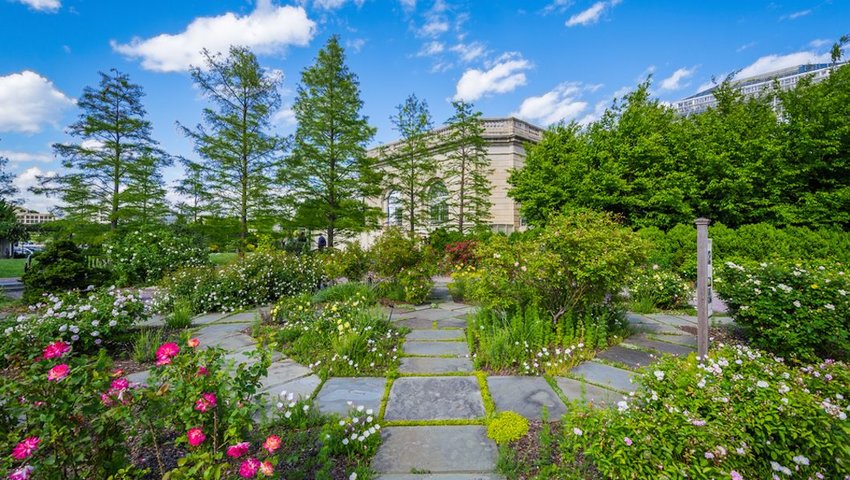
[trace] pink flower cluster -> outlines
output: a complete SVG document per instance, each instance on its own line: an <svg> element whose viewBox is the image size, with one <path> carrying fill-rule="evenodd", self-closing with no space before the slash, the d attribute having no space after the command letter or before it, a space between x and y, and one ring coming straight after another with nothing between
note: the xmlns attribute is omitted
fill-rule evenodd
<svg viewBox="0 0 850 480"><path fill-rule="evenodd" d="M204 413L211 409L215 408L217 404L217 398L214 393L206 392L201 395L201 398L198 399L195 404L195 410Z"/></svg>
<svg viewBox="0 0 850 480"><path fill-rule="evenodd" d="M60 340L49 344L44 348L43 353L43 359L52 359L59 358L65 355L71 349L70 345Z"/></svg>
<svg viewBox="0 0 850 480"><path fill-rule="evenodd" d="M243 478L254 478L258 472L266 476L271 476L274 472L274 467L271 462L267 460L262 462L253 457L249 457L241 463L239 470L239 475ZM226 452L229 457L236 459L244 456L248 454L251 448L250 442L241 442L227 448ZM270 455L281 447L282 442L280 437L276 435L269 435L266 439L262 446Z"/></svg>
<svg viewBox="0 0 850 480"><path fill-rule="evenodd" d="M179 354L180 350L179 346L176 343L171 342L162 344L156 351L157 366L167 365L171 363L173 357Z"/></svg>
<svg viewBox="0 0 850 480"><path fill-rule="evenodd" d="M28 437L16 445L13 449L11 455L16 460L24 460L30 457L36 450L41 441L39 437Z"/></svg>

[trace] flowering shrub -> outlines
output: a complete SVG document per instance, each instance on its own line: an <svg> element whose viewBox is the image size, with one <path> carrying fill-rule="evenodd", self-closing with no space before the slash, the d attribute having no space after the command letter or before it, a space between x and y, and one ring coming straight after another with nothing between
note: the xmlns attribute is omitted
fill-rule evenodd
<svg viewBox="0 0 850 480"><path fill-rule="evenodd" d="M332 249L320 256L325 277L332 281L336 280L343 277L352 282L362 281L372 266L370 253L362 248L359 243L355 241L348 244L342 249Z"/></svg>
<svg viewBox="0 0 850 480"><path fill-rule="evenodd" d="M811 367L795 368L776 358L746 347L723 346L712 353L704 364L698 363L693 355L683 359L666 358L640 379L641 386L635 396L619 403L617 409L570 409L564 418L565 432L562 445L564 455L582 456L608 478L709 479L725 478L740 479L798 478L842 479L850 469L850 424L847 419L850 408L850 370L846 364L828 361Z"/></svg>
<svg viewBox="0 0 850 480"><path fill-rule="evenodd" d="M322 270L319 261L311 255L296 256L282 252L257 252L247 255L243 260L217 268L191 268L179 270L164 278L160 285L161 291L156 301L157 309L165 311L171 309L176 299L183 299L189 303L194 313L218 311L232 311L271 303L284 296L291 296L309 292L315 289L322 278Z"/></svg>
<svg viewBox="0 0 850 480"><path fill-rule="evenodd" d="M32 478L106 478L122 469L129 471L128 449L126 442L126 426L130 418L133 386L123 376L123 372L111 370L111 363L103 351L96 359L71 355L72 345L58 340L43 346L40 357L0 377L0 452L4 452L0 458L0 477L21 480Z"/></svg>
<svg viewBox="0 0 850 480"><path fill-rule="evenodd" d="M0 328L4 333L4 340L0 345L0 355L8 361L13 361L16 356L19 361L34 353L31 347L60 339L72 345L77 352L90 352L99 347L103 342L126 332L137 323L147 318L143 302L132 292L111 288L89 292L70 292L65 294L44 296L40 303L29 307L29 312L0 322Z"/></svg>
<svg viewBox="0 0 850 480"><path fill-rule="evenodd" d="M436 266L428 247L416 238L411 238L400 229L395 226L386 230L376 241L372 248L375 272L381 277L382 281L379 291L385 296L393 300L416 304L424 302L427 298L433 285L432 277L435 272Z"/></svg>
<svg viewBox="0 0 850 480"><path fill-rule="evenodd" d="M26 271L22 277L22 281L25 287L23 299L26 303L35 303L41 300L45 293L62 292L72 290L81 290L93 286L101 286L109 277L108 271L90 266L83 250L70 240L58 240L47 244L45 250L37 254L31 268Z"/></svg>
<svg viewBox="0 0 850 480"><path fill-rule="evenodd" d="M850 359L850 280L841 266L810 266L764 263L752 266L743 266L728 262L715 280L719 293L728 305L737 323L746 327L753 344L779 354L805 361L812 361L818 358Z"/></svg>
<svg viewBox="0 0 850 480"><path fill-rule="evenodd" d="M693 290L689 284L676 274L659 268L657 264L652 267L640 270L633 276L629 285L629 299L633 305L640 305L645 307L641 310L654 309L674 309L686 306L693 295ZM640 313L650 313L645 311Z"/></svg>
<svg viewBox="0 0 850 480"><path fill-rule="evenodd" d="M449 265L453 267L462 267L470 265L474 266L478 264L478 259L475 253L478 243L474 240L465 240L446 244L444 251Z"/></svg>
<svg viewBox="0 0 850 480"><path fill-rule="evenodd" d="M342 301L326 302L321 308L312 306L308 296L282 300L271 309L271 321L277 325L267 332L275 338L282 347L284 353L297 361L307 364L323 376L339 376L381 374L396 367L400 345L403 340L403 333L392 326L385 314L363 295L358 293L355 297Z"/></svg>
<svg viewBox="0 0 850 480"><path fill-rule="evenodd" d="M148 284L158 281L167 273L182 267L207 265L209 253L197 239L187 235L180 235L171 230L163 228L145 228L131 231L117 238L105 246L107 255L111 261L111 266L120 283L126 285Z"/></svg>

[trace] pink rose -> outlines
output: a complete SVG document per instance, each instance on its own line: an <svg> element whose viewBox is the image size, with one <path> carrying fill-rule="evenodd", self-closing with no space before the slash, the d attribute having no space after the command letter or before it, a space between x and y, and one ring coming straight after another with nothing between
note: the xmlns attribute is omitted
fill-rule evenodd
<svg viewBox="0 0 850 480"><path fill-rule="evenodd" d="M238 458L248 453L250 446L249 442L242 442L235 445L228 447L226 451L227 455L232 458Z"/></svg>
<svg viewBox="0 0 850 480"><path fill-rule="evenodd" d="M41 439L37 437L28 437L16 445L13 449L11 455L15 460L23 460L31 456L35 451L37 449Z"/></svg>
<svg viewBox="0 0 850 480"><path fill-rule="evenodd" d="M261 463L255 458L249 458L243 462L240 466L239 473L242 478L254 478L261 466Z"/></svg>
<svg viewBox="0 0 850 480"><path fill-rule="evenodd" d="M70 350L70 345L60 340L49 344L44 348L43 355L43 359L52 359L61 357Z"/></svg>
<svg viewBox="0 0 850 480"><path fill-rule="evenodd" d="M281 438L276 435L269 435L263 444L263 448L267 450L270 454L274 452L281 447Z"/></svg>
<svg viewBox="0 0 850 480"><path fill-rule="evenodd" d="M68 376L70 369L69 365L65 364L61 364L55 366L49 370L48 375L48 381L60 381Z"/></svg>
<svg viewBox="0 0 850 480"><path fill-rule="evenodd" d="M207 412L208 410L216 407L217 401L216 395L213 393L203 393L201 397L196 402L195 406L195 410L202 412Z"/></svg>
<svg viewBox="0 0 850 480"><path fill-rule="evenodd" d="M115 391L122 391L129 388L129 381L125 378L119 378L111 381L111 389Z"/></svg>
<svg viewBox="0 0 850 480"><path fill-rule="evenodd" d="M8 480L29 480L34 469L34 467L30 466L24 466L15 470L9 475Z"/></svg>
<svg viewBox="0 0 850 480"><path fill-rule="evenodd" d="M272 476L274 473L274 466L267 460L260 465L260 471L263 475L268 476Z"/></svg>
<svg viewBox="0 0 850 480"><path fill-rule="evenodd" d="M205 441L206 437L201 428L195 428L190 429L187 433L187 437L188 441L191 446L195 447L201 444Z"/></svg>

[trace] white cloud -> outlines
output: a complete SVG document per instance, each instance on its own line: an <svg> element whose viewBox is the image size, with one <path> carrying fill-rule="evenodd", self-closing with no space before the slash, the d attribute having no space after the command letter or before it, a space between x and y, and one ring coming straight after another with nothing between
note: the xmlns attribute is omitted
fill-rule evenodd
<svg viewBox="0 0 850 480"><path fill-rule="evenodd" d="M662 80L660 86L661 90L678 90L690 85L687 83L682 83L687 79L692 77L698 67L686 68L683 67L678 69L670 76Z"/></svg>
<svg viewBox="0 0 850 480"><path fill-rule="evenodd" d="M471 62L485 54L485 45L479 42L473 42L468 44L459 44L450 48L451 51L457 53L461 60L467 63Z"/></svg>
<svg viewBox="0 0 850 480"><path fill-rule="evenodd" d="M736 52L740 53L755 46L758 43L754 41L742 45L736 49Z"/></svg>
<svg viewBox="0 0 850 480"><path fill-rule="evenodd" d="M566 26L570 27L580 25L589 25L597 22L605 11L619 4L623 0L611 0L609 1L599 1L595 3L590 7L583 11L573 15L566 22Z"/></svg>
<svg viewBox="0 0 850 480"><path fill-rule="evenodd" d="M585 86L579 82L561 83L552 90L540 96L527 97L521 104L518 110L511 115L548 125L563 121L575 120L588 106L588 102L579 98L582 93L598 89L600 85Z"/></svg>
<svg viewBox="0 0 850 480"><path fill-rule="evenodd" d="M415 9L416 7L416 0L400 0L400 3L405 11L411 11Z"/></svg>
<svg viewBox="0 0 850 480"><path fill-rule="evenodd" d="M806 16L810 15L812 12L811 8L806 10L798 11L781 17L781 20L793 20Z"/></svg>
<svg viewBox="0 0 850 480"><path fill-rule="evenodd" d="M421 57L430 56L436 55L442 53L445 49L444 43L437 41L432 41L423 45L419 52L418 51L417 56Z"/></svg>
<svg viewBox="0 0 850 480"><path fill-rule="evenodd" d="M832 41L827 39L816 39L809 42L809 45L813 48L820 48L824 46L829 45L833 42Z"/></svg>
<svg viewBox="0 0 850 480"><path fill-rule="evenodd" d="M17 0L18 2L26 5L35 10L49 12L54 12L58 11L61 6L60 0Z"/></svg>
<svg viewBox="0 0 850 480"><path fill-rule="evenodd" d="M290 126L295 125L297 122L294 111L291 106L288 106L283 108L277 112L272 116L272 122L279 125Z"/></svg>
<svg viewBox="0 0 850 480"><path fill-rule="evenodd" d="M459 100L474 101L488 94L509 92L526 83L526 76L524 71L531 68L532 64L517 54L504 55L493 65L488 70L470 69L464 72L457 84L454 99Z"/></svg>
<svg viewBox="0 0 850 480"><path fill-rule="evenodd" d="M335 10L341 8L348 0L314 0L313 4L315 8L326 10ZM364 4L365 0L354 0L354 2L359 8Z"/></svg>
<svg viewBox="0 0 850 480"><path fill-rule="evenodd" d="M804 51L783 55L769 55L760 58L750 65L742 69L735 75L734 79L740 79L759 75L773 71L795 66L806 64L827 63L831 61L830 53L817 54L813 52Z"/></svg>
<svg viewBox="0 0 850 480"><path fill-rule="evenodd" d="M444 0L436 0L434 4L429 11L425 14L426 22L418 31L418 35L422 37L435 38L449 31L451 27L449 20L445 13L449 9Z"/></svg>
<svg viewBox="0 0 850 480"><path fill-rule="evenodd" d="M555 12L563 13L565 10L573 4L573 0L555 0L545 7L542 12L545 15Z"/></svg>
<svg viewBox="0 0 850 480"><path fill-rule="evenodd" d="M14 186L18 188L19 192L18 196L23 202L23 207L43 212L47 212L58 204L55 198L40 195L36 195L27 190L31 187L38 185L37 177L42 176L49 177L56 176L56 171L44 171L38 167L30 167L16 177L13 181Z"/></svg>
<svg viewBox="0 0 850 480"><path fill-rule="evenodd" d="M346 48L350 50L355 53L359 53L366 44L366 40L362 38L355 38L357 39L346 40Z"/></svg>
<svg viewBox="0 0 850 480"><path fill-rule="evenodd" d="M0 150L0 157L4 157L13 163L31 163L36 162L47 163L54 160L54 156L49 153L34 153L5 150Z"/></svg>
<svg viewBox="0 0 850 480"><path fill-rule="evenodd" d="M176 34L163 34L147 39L134 38L129 44L111 43L114 50L128 57L141 59L144 69L163 72L186 71L191 65L202 66L203 58L200 52L205 48L213 52L225 52L232 45L247 47L259 54L269 54L278 52L290 45L305 46L311 41L316 31L316 23L308 17L303 7L273 5L271 0L258 0L256 9L250 15L240 16L230 12L214 17L199 17L192 21L183 32Z"/></svg>
<svg viewBox="0 0 850 480"><path fill-rule="evenodd" d="M715 87L721 83L723 79L727 78L725 73L724 75L717 77L713 78L713 79L698 86L695 93L699 93L709 89Z"/></svg>
<svg viewBox="0 0 850 480"><path fill-rule="evenodd" d="M11 131L27 133L36 133L40 131L44 123L58 127L58 121L63 111L75 104L74 100L68 97L56 88L51 81L32 71L27 70L20 73L15 73L5 76L0 76L0 131Z"/></svg>

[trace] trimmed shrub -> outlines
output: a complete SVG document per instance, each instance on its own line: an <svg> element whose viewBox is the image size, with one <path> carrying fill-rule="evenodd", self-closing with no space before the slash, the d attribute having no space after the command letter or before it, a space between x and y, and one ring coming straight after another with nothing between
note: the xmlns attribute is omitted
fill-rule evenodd
<svg viewBox="0 0 850 480"><path fill-rule="evenodd" d="M529 429L529 423L527 419L518 413L511 411L504 411L499 413L487 423L487 433L488 437L498 444L503 445L521 438L527 434Z"/></svg>
<svg viewBox="0 0 850 480"><path fill-rule="evenodd" d="M45 293L53 293L85 289L91 286L100 286L109 278L109 271L90 266L85 254L72 240L58 240L48 244L45 249L34 257L35 261L30 269L24 273L22 280L25 288L23 296L24 301L31 304L40 301Z"/></svg>
<svg viewBox="0 0 850 480"><path fill-rule="evenodd" d="M106 251L120 285L147 285L158 281L167 273L183 267L208 265L209 261L208 250L197 237L180 234L172 230L160 227L136 229L126 233L106 245Z"/></svg>
<svg viewBox="0 0 850 480"><path fill-rule="evenodd" d="M649 313L655 309L675 309L687 306L693 294L693 289L689 283L685 281L675 273L661 269L657 264L652 267L639 270L637 274L633 275L629 285L629 300L633 309L639 313ZM636 310L636 306L644 307Z"/></svg>

